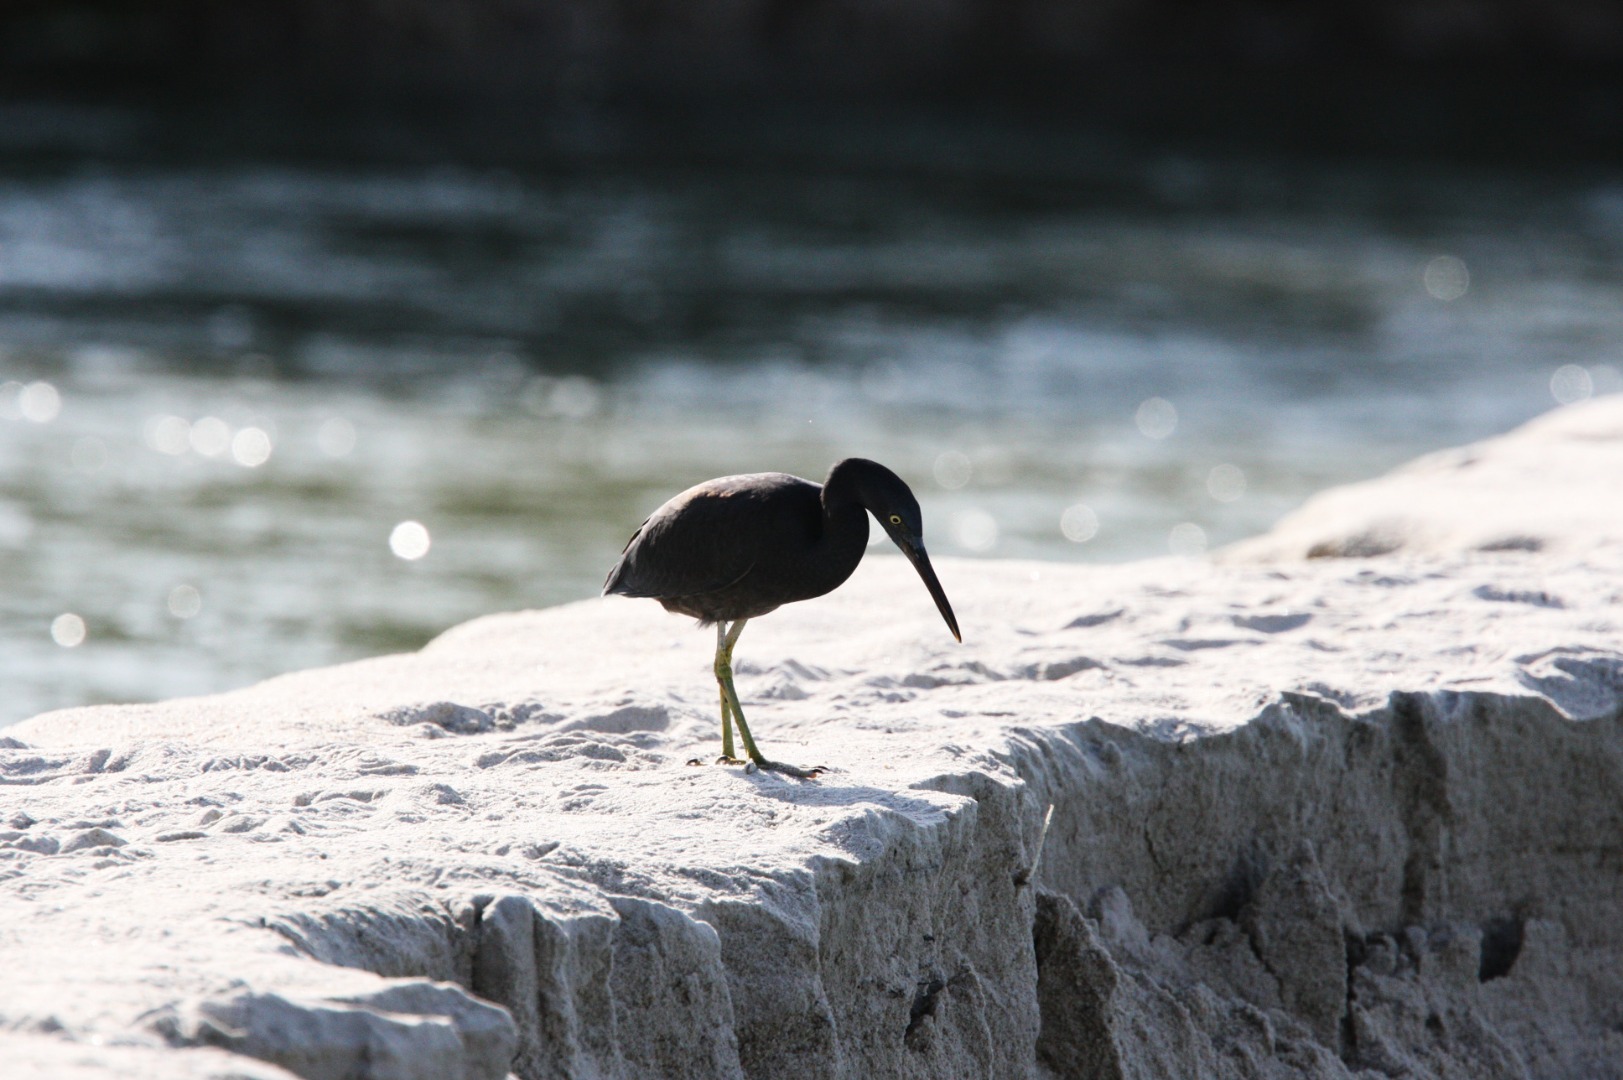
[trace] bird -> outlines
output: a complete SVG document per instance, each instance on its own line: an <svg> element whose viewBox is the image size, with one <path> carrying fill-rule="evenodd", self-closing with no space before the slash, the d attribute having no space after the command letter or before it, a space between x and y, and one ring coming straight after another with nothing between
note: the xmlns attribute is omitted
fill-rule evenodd
<svg viewBox="0 0 1623 1080"><path fill-rule="evenodd" d="M666 610L692 617L717 630L714 670L720 696L723 764L747 764L735 756L732 729L734 719L749 761L757 768L813 780L823 768L805 769L765 758L751 735L733 682L732 655L745 624L784 605L825 595L844 583L856 569L868 546L870 512L917 571L956 641L963 642L957 620L924 548L919 503L906 483L891 470L874 461L852 457L835 463L822 485L779 471L709 479L681 492L656 509L633 534L604 582L602 594L657 599Z"/></svg>

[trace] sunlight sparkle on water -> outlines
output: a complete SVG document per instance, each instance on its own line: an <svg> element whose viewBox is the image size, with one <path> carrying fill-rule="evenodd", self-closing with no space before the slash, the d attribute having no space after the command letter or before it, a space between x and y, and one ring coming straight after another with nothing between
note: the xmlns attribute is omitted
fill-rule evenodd
<svg viewBox="0 0 1623 1080"><path fill-rule="evenodd" d="M888 541L888 535L875 517L870 513L868 514L869 532L867 546L873 548Z"/></svg>
<svg viewBox="0 0 1623 1080"><path fill-rule="evenodd" d="M1550 392L1555 401L1563 405L1576 403L1590 398L1594 392L1594 383L1588 370L1578 365L1568 364L1557 368L1550 378Z"/></svg>
<svg viewBox="0 0 1623 1080"><path fill-rule="evenodd" d="M271 457L272 447L269 435L262 429L255 427L245 427L237 432L231 443L231 451L233 459L242 466L251 468L261 466Z"/></svg>
<svg viewBox="0 0 1623 1080"><path fill-rule="evenodd" d="M1177 427L1178 417L1176 409L1171 402L1159 397L1152 397L1141 403L1135 412L1135 423L1141 433L1147 437L1158 440L1168 438Z"/></svg>
<svg viewBox="0 0 1623 1080"><path fill-rule="evenodd" d="M1168 544L1171 553L1178 556L1192 557L1202 555L1207 547L1207 537L1205 531L1197 524L1186 522L1174 526L1169 533Z"/></svg>
<svg viewBox="0 0 1623 1080"><path fill-rule="evenodd" d="M190 445L191 424L182 417L171 415L160 415L150 418L145 424L143 434L145 443L153 449L164 454L178 456L186 453Z"/></svg>
<svg viewBox="0 0 1623 1080"><path fill-rule="evenodd" d="M1455 300L1465 295L1469 288L1470 276L1467 266L1461 259L1450 255L1443 255L1431 259L1425 266L1422 277L1425 289L1433 298L1447 302Z"/></svg>
<svg viewBox="0 0 1623 1080"><path fill-rule="evenodd" d="M959 546L974 552L988 551L996 545L999 533L998 522L988 513L974 509L963 511L954 516L951 526L952 536Z"/></svg>
<svg viewBox="0 0 1623 1080"><path fill-rule="evenodd" d="M47 423L56 418L60 412L62 404L60 394L54 386L48 382L38 381L23 387L18 397L18 408L23 418L41 424Z"/></svg>
<svg viewBox="0 0 1623 1080"><path fill-rule="evenodd" d="M1206 482L1207 489L1212 498L1220 502L1234 502L1243 496L1246 490L1246 479L1243 471L1235 465L1225 463L1215 466L1210 470Z"/></svg>
<svg viewBox="0 0 1623 1080"><path fill-rule="evenodd" d="M407 520L396 525L390 534L389 545L392 552L401 559L411 561L420 559L428 553L431 545L430 534L424 525L417 521Z"/></svg>
<svg viewBox="0 0 1623 1080"><path fill-rule="evenodd" d="M205 416L191 425L189 437L190 446L200 454L207 457L218 457L224 455L231 447L232 434L229 425L219 417Z"/></svg>
<svg viewBox="0 0 1623 1080"><path fill-rule="evenodd" d="M81 644L87 636L86 622L79 615L72 613L64 613L57 616L51 623L50 632L53 639L57 644L65 648L72 648Z"/></svg>
<svg viewBox="0 0 1623 1080"><path fill-rule="evenodd" d="M1087 505L1079 503L1067 508L1062 514L1060 520L1060 528L1066 539L1074 543L1082 543L1092 539L1099 532L1099 520L1095 511Z"/></svg>
<svg viewBox="0 0 1623 1080"><path fill-rule="evenodd" d="M167 599L167 609L174 617L185 620L193 617L200 613L202 605L202 599L198 589L188 584L180 584L171 589Z"/></svg>

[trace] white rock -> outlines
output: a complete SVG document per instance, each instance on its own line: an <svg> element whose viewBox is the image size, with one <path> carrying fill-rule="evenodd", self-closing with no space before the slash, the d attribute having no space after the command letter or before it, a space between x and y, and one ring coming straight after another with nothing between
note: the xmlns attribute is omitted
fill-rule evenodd
<svg viewBox="0 0 1623 1080"><path fill-rule="evenodd" d="M296 1075L284 1069L212 1048L172 1048L164 1044L70 1041L56 1034L31 1034L0 1031L0 1061L4 1061L6 1077L58 1080L105 1080L109 1077L164 1077L170 1080L294 1080Z"/></svg>
<svg viewBox="0 0 1623 1080"><path fill-rule="evenodd" d="M13 727L0 754L0 1029L37 1076L206 1076L223 1059L245 1076L486 1077L1023 1077L1045 1075L1351 1076L1368 1069L1442 1076L1623 1076L1623 940L1615 856L1623 815L1623 545L1595 507L1615 506L1614 443L1591 437L1540 458L1592 523L1546 534L1540 554L1462 544L1433 555L1222 566L1180 559L1096 568L948 560L939 568L967 638L956 646L904 561L872 556L840 592L752 623L739 646L740 687L754 732L769 756L831 769L816 783L687 762L719 751L709 635L645 602L605 600L475 620L413 654L295 674L219 697L51 713ZM1553 420L1506 439L1474 466L1472 490L1514 501L1538 486L1525 475ZM1421 477L1449 490L1452 470L1393 477L1389 497L1414 506ZM1035 884L1025 885L1046 805L1056 807Z"/></svg>
<svg viewBox="0 0 1623 1080"><path fill-rule="evenodd" d="M1623 395L1611 395L1556 409L1505 436L1428 455L1374 481L1335 488L1312 497L1267 534L1232 545L1219 554L1226 561L1375 556L1396 553L1430 554L1469 551L1577 552L1623 542L1623 422Z"/></svg>

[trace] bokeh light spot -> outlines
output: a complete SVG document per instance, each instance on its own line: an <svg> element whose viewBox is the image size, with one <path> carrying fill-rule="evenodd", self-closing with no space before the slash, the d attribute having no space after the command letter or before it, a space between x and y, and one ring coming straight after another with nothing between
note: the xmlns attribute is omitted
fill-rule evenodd
<svg viewBox="0 0 1623 1080"><path fill-rule="evenodd" d="M430 533L422 523L413 520L401 521L394 527L389 538L390 549L396 556L404 560L411 561L420 559L428 553L431 545Z"/></svg>
<svg viewBox="0 0 1623 1080"><path fill-rule="evenodd" d="M1425 266L1422 277L1425 290L1434 298L1446 302L1455 300L1465 295L1469 288L1470 276L1466 264L1459 258L1447 254L1431 259Z"/></svg>
<svg viewBox="0 0 1623 1080"><path fill-rule="evenodd" d="M56 418L61 409L61 397L56 388L48 382L38 381L23 387L18 397L18 408L23 418L41 424L47 423Z"/></svg>
<svg viewBox="0 0 1623 1080"><path fill-rule="evenodd" d="M64 613L57 616L51 623L50 631L52 639L61 647L72 648L82 644L87 635L87 627L82 617L74 613Z"/></svg>
<svg viewBox="0 0 1623 1080"><path fill-rule="evenodd" d="M1220 502L1235 502L1245 494L1247 484L1244 472L1237 466L1225 463L1213 467L1208 474L1206 485L1208 492L1212 498Z"/></svg>
<svg viewBox="0 0 1623 1080"><path fill-rule="evenodd" d="M871 548L889 541L888 535L875 517L870 512L869 516L869 532L867 546Z"/></svg>
<svg viewBox="0 0 1623 1080"><path fill-rule="evenodd" d="M956 451L945 451L936 457L933 467L934 476L938 484L945 489L954 490L964 487L969 481L972 469L970 459L965 455Z"/></svg>
<svg viewBox="0 0 1623 1080"><path fill-rule="evenodd" d="M998 541L999 529L997 521L990 514L980 510L967 510L959 513L953 518L951 530L954 539L959 546L974 552L984 552L993 548Z"/></svg>
<svg viewBox="0 0 1623 1080"><path fill-rule="evenodd" d="M202 600L199 590L190 584L180 584L171 589L167 598L167 608L171 615L182 620L193 618L201 612Z"/></svg>
<svg viewBox="0 0 1623 1080"><path fill-rule="evenodd" d="M271 457L272 447L269 435L262 429L255 427L245 427L237 432L231 443L231 453L234 460L241 466L252 468L262 465Z"/></svg>
<svg viewBox="0 0 1623 1080"><path fill-rule="evenodd" d="M1207 537L1205 531L1197 524L1186 522L1174 526L1169 533L1168 543L1171 553L1178 556L1192 557L1202 555L1207 547Z"/></svg>
<svg viewBox="0 0 1623 1080"><path fill-rule="evenodd" d="M148 419L144 429L144 439L149 447L162 453L178 456L186 453L190 446L191 424L182 417L170 415L160 415Z"/></svg>
<svg viewBox="0 0 1623 1080"><path fill-rule="evenodd" d="M1168 400L1158 397L1152 397L1141 403L1135 412L1135 423L1141 433L1147 437L1158 440L1169 437L1175 431L1178 421L1177 409Z"/></svg>
<svg viewBox="0 0 1623 1080"><path fill-rule="evenodd" d="M1554 400L1563 405L1571 404L1590 398L1594 392L1594 383L1588 370L1578 365L1568 364L1557 368L1550 378L1550 391Z"/></svg>
<svg viewBox="0 0 1623 1080"><path fill-rule="evenodd" d="M1087 505L1078 503L1064 510L1060 519L1060 528L1066 539L1074 543L1083 543L1095 537L1099 530L1099 520L1097 514Z"/></svg>
<svg viewBox="0 0 1623 1080"><path fill-rule="evenodd" d="M224 455L231 447L232 434L229 425L222 419L206 415L191 425L189 439L191 447L200 454L209 457L218 457Z"/></svg>

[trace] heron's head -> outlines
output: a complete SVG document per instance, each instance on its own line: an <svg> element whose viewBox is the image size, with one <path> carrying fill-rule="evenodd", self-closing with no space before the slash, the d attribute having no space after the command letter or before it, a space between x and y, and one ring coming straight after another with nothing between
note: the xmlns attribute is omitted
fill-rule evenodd
<svg viewBox="0 0 1623 1080"><path fill-rule="evenodd" d="M892 541L905 552L910 548L922 550L923 546L922 534L923 530L921 510L916 500L909 489L897 479L898 490L884 493L885 497L868 507Z"/></svg>
<svg viewBox="0 0 1623 1080"><path fill-rule="evenodd" d="M954 614L930 562L923 543L922 516L917 499L903 480L888 468L868 460L852 458L838 463L831 472L825 488L849 489L857 499L879 522L895 545L906 555L921 577L955 638L962 640Z"/></svg>

